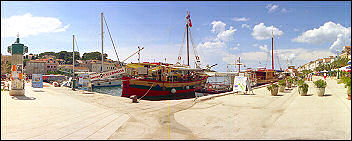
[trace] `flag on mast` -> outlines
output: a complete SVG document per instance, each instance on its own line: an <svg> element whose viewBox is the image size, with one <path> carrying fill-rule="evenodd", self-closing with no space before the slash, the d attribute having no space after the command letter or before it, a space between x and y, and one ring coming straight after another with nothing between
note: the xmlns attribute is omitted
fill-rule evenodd
<svg viewBox="0 0 352 141"><path fill-rule="evenodd" d="M190 13L189 12L186 18L187 19L188 19L189 26L192 27L192 25L190 17Z"/></svg>

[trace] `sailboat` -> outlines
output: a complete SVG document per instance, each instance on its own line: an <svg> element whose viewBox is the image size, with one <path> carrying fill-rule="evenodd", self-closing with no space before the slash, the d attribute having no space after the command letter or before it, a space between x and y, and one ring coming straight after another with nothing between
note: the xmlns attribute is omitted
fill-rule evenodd
<svg viewBox="0 0 352 141"><path fill-rule="evenodd" d="M127 75L123 77L123 86L122 97L129 97L134 95L140 99L157 100L172 99L195 98L195 90L201 88L202 83L206 82L208 76L204 72L201 68L190 68L189 61L189 48L188 33L189 29L192 25L190 19L190 15L188 11L186 18L187 20L186 24L187 36L187 57L188 65L181 65L180 62L173 64L158 62L154 62L132 63L127 64L126 69ZM200 59L196 56L196 60ZM180 61L180 56L178 58Z"/></svg>
<svg viewBox="0 0 352 141"><path fill-rule="evenodd" d="M273 44L274 36L272 31L272 69L268 69L261 67L254 70L248 71L252 74L251 76L251 80L254 80L255 85L260 85L269 83L273 83L277 81L279 76L277 73L278 71L274 69L274 51Z"/></svg>
<svg viewBox="0 0 352 141"><path fill-rule="evenodd" d="M117 86L121 86L122 84L122 80L121 82L122 77L123 76L119 75L124 73L124 68L120 68L116 67L115 66L116 70L106 71L104 71L104 63L103 40L103 20L105 20L102 12L101 14L101 50L102 48L101 57L101 71L100 73L92 74L90 77L92 81L91 82L91 86L92 88L97 87L104 87ZM116 51L115 46L113 41L108 27L106 21L105 22L105 23L107 27L110 38L114 47L118 62L119 62L119 59ZM98 78L94 76L101 76L99 77ZM92 79L93 77L98 79Z"/></svg>

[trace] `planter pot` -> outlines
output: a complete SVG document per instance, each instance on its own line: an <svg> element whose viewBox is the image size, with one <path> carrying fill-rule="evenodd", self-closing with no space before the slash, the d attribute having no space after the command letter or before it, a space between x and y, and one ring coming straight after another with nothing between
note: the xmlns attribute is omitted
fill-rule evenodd
<svg viewBox="0 0 352 141"><path fill-rule="evenodd" d="M351 94L348 94L348 100L351 100Z"/></svg>
<svg viewBox="0 0 352 141"><path fill-rule="evenodd" d="M288 88L291 88L292 86L291 82L290 84L289 82L287 85Z"/></svg>
<svg viewBox="0 0 352 141"><path fill-rule="evenodd" d="M285 86L281 86L280 84L279 88L279 92L284 92L285 88Z"/></svg>
<svg viewBox="0 0 352 141"><path fill-rule="evenodd" d="M325 88L317 88L316 90L317 92L318 97L319 96L323 96L325 92Z"/></svg>
<svg viewBox="0 0 352 141"><path fill-rule="evenodd" d="M272 96L276 96L278 93L278 88L274 88L274 89L270 91Z"/></svg>
<svg viewBox="0 0 352 141"><path fill-rule="evenodd" d="M308 91L304 92L305 91L301 90L300 95L302 96L306 96Z"/></svg>
<svg viewBox="0 0 352 141"><path fill-rule="evenodd" d="M302 89L298 87L298 91L300 95L302 93Z"/></svg>

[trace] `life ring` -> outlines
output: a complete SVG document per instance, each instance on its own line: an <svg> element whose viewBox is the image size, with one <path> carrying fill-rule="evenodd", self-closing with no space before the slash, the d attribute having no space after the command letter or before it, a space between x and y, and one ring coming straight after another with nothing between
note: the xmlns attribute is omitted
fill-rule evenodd
<svg viewBox="0 0 352 141"><path fill-rule="evenodd" d="M212 89L212 85L210 83L208 86L208 89Z"/></svg>
<svg viewBox="0 0 352 141"><path fill-rule="evenodd" d="M196 60L199 60L199 56L196 56Z"/></svg>
<svg viewBox="0 0 352 141"><path fill-rule="evenodd" d="M179 55L178 60L181 60L181 56L180 57Z"/></svg>
<svg viewBox="0 0 352 141"><path fill-rule="evenodd" d="M172 94L176 93L176 89L174 88L172 88L171 91L171 93L174 93Z"/></svg>

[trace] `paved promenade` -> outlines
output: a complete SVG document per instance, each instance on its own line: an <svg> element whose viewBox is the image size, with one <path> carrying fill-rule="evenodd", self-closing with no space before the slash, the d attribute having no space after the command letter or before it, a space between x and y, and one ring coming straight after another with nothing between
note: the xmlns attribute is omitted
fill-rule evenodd
<svg viewBox="0 0 352 141"><path fill-rule="evenodd" d="M61 87L45 87L41 89L32 89L28 83L26 87L26 97L10 97L7 92L1 92L1 139L351 139L351 101L347 100L346 89L342 84L337 84L335 80L329 78L325 97L318 97L315 93L315 89L312 82L307 82L310 86L308 93L311 96L299 96L296 88L288 89L283 93L279 93L280 96L271 96L264 86L254 90L255 95L227 94L218 97L206 96L196 99L157 101L150 101L142 100L138 103L131 103L131 99L95 93L86 94Z"/></svg>

